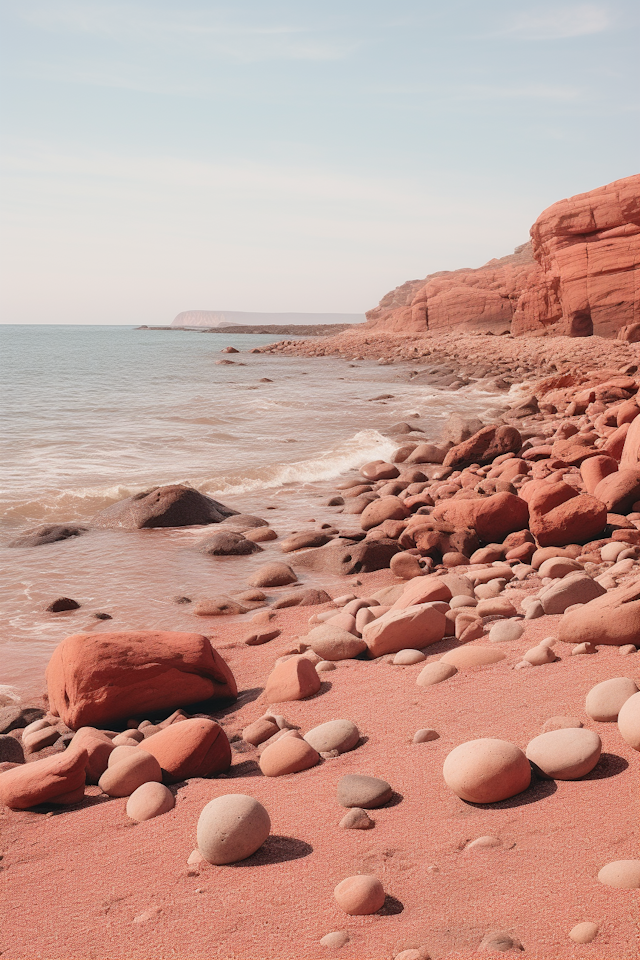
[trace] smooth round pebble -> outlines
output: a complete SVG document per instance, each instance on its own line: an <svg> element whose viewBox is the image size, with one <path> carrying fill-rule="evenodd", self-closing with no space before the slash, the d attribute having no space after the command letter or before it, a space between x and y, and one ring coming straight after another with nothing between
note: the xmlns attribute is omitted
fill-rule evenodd
<svg viewBox="0 0 640 960"><path fill-rule="evenodd" d="M218 865L232 863L245 859L255 853L269 836L271 824L268 812L263 805L253 797L240 794L226 794L211 801L205 806L200 815L197 827L197 838L198 848L208 862Z"/></svg>
<svg viewBox="0 0 640 960"><path fill-rule="evenodd" d="M531 780L531 767L524 753L515 745L507 741L491 738L481 738L461 744L448 754L443 767L443 776L448 787L463 800L475 803L494 803L511 797L527 789Z"/></svg>
<svg viewBox="0 0 640 960"><path fill-rule="evenodd" d="M582 728L566 728L545 732L531 740L526 749L526 758L537 767L543 779L576 780L590 772L596 765L600 757L602 746L600 738L594 731Z"/></svg>
<svg viewBox="0 0 640 960"><path fill-rule="evenodd" d="M524 660L534 666L542 665L553 662L557 659L555 654L550 646L539 644L526 652L523 656Z"/></svg>
<svg viewBox="0 0 640 960"><path fill-rule="evenodd" d="M502 841L497 837L489 835L485 835L477 838L471 841L466 845L465 849L468 850L484 849L497 847L502 845Z"/></svg>
<svg viewBox="0 0 640 960"><path fill-rule="evenodd" d="M404 649L395 654L393 661L393 665L410 665L424 661L426 658L425 654L418 650L412 649Z"/></svg>
<svg viewBox="0 0 640 960"><path fill-rule="evenodd" d="M602 867L598 874L598 880L602 883L612 887L624 889L636 889L640 888L640 859L626 859L611 862Z"/></svg>
<svg viewBox="0 0 640 960"><path fill-rule="evenodd" d="M430 960L429 954L426 948L423 947L419 948L410 948L402 951L394 956L394 960Z"/></svg>
<svg viewBox="0 0 640 960"><path fill-rule="evenodd" d="M491 642L506 642L515 641L521 638L524 632L524 625L519 621L510 619L497 622L491 627L488 637Z"/></svg>
<svg viewBox="0 0 640 960"><path fill-rule="evenodd" d="M414 744L423 743L439 739L439 735L435 729L429 728L424 728L419 730L415 733L412 741Z"/></svg>
<svg viewBox="0 0 640 960"><path fill-rule="evenodd" d="M463 595L459 595L453 597L449 603L450 609L456 609L462 607L476 607L478 602L474 597Z"/></svg>
<svg viewBox="0 0 640 960"><path fill-rule="evenodd" d="M586 641L573 647L571 651L571 655L575 656L576 655L593 654L597 654L597 647L592 642Z"/></svg>
<svg viewBox="0 0 640 960"><path fill-rule="evenodd" d="M598 925L592 922L585 921L574 926L569 932L568 937L574 942L580 944L584 944L592 942L600 931Z"/></svg>
<svg viewBox="0 0 640 960"><path fill-rule="evenodd" d="M354 723L346 719L337 719L328 721L313 728L304 735L304 740L309 744L319 753L335 750L342 753L352 750L357 744L360 738L359 730Z"/></svg>
<svg viewBox="0 0 640 960"><path fill-rule="evenodd" d="M632 696L638 692L638 687L632 679L625 677L615 677L597 684L588 692L585 702L585 711L591 719L602 722L615 722L624 703Z"/></svg>
<svg viewBox="0 0 640 960"><path fill-rule="evenodd" d="M505 659L506 656L504 652L493 647L489 647L485 645L474 645L470 646L465 645L448 651L438 662L451 665L460 670L480 666L490 665Z"/></svg>
<svg viewBox="0 0 640 960"><path fill-rule="evenodd" d="M633 654L637 652L637 647L633 644L624 644L618 648L618 654L624 656Z"/></svg>
<svg viewBox="0 0 640 960"><path fill-rule="evenodd" d="M335 887L334 894L337 903L345 913L354 916L370 915L378 911L384 905L385 897L384 889L381 883L375 876L363 874L346 878Z"/></svg>
<svg viewBox="0 0 640 960"><path fill-rule="evenodd" d="M169 789L161 783L155 782L147 782L138 787L129 797L126 807L126 814L133 820L139 822L146 821L167 812L175 807L175 798Z"/></svg>
<svg viewBox="0 0 640 960"><path fill-rule="evenodd" d="M345 946L350 941L350 937L346 931L333 931L322 937L319 942L321 946L331 949L339 949Z"/></svg>
<svg viewBox="0 0 640 960"><path fill-rule="evenodd" d="M336 665L333 661L321 660L316 664L315 668L318 673L327 672L332 671L336 669Z"/></svg>
<svg viewBox="0 0 640 960"><path fill-rule="evenodd" d="M337 786L337 800L343 807L360 807L366 809L374 809L382 806L390 800L393 792L392 788L389 783L379 778L364 775L348 774L340 779Z"/></svg>
<svg viewBox="0 0 640 960"><path fill-rule="evenodd" d="M108 766L110 768L114 766L128 757L137 755L141 752L138 748L137 744L133 745L121 745L114 748L109 755Z"/></svg>
<svg viewBox="0 0 640 960"><path fill-rule="evenodd" d="M617 721L620 734L627 744L637 751L640 751L640 691L627 699L620 709Z"/></svg>
<svg viewBox="0 0 640 960"><path fill-rule="evenodd" d="M522 943L516 938L507 932L497 931L486 934L478 948L479 952L504 952L516 949L519 950L524 950Z"/></svg>

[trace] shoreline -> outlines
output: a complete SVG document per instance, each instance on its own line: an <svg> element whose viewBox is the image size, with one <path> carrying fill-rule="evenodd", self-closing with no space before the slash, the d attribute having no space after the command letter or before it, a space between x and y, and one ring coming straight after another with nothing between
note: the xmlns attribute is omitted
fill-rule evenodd
<svg viewBox="0 0 640 960"><path fill-rule="evenodd" d="M506 657L496 663L467 667L448 681L422 689L415 681L422 669L453 650L486 648L490 629L505 616L487 614L478 637L448 636L423 649L425 659L413 665L393 664L394 656L336 661L315 697L279 704L278 709L303 732L340 716L354 720L364 741L355 749L283 778L261 776L258 750L242 739L242 730L269 709L263 685L277 659L296 654L315 660L304 639L317 615L341 610L332 603L274 610L262 604L250 618L192 617L193 629L208 634L236 676L241 694L235 706L211 712L232 742L232 769L214 779L194 778L172 789L178 800L171 813L134 825L125 814L126 800L108 799L92 786L83 805L21 812L1 808L3 868L14 898L0 945L4 957L26 960L36 957L159 958L179 944L177 956L285 960L338 956L353 960L392 959L404 950L422 950L434 959L477 957L479 944L490 931L504 931L523 944L527 955L549 959L578 956L567 932L580 921L597 922L598 937L579 954L610 960L636 957L638 891L612 889L597 882L597 871L608 861L637 857L637 753L621 739L615 723L600 723L584 715L584 696L592 686L614 676L638 678L637 653L621 657L616 646L597 647L597 655L571 655L571 645L555 643L556 662L515 670L525 652L559 631L565 615L547 613L525 620L526 601L550 585L532 568L522 578L507 579L497 594L516 608L507 620L524 626L524 635L495 644ZM600 451L617 427L606 425L607 411L636 396L639 350L636 345L612 341L469 336L367 337L368 344L344 334L323 343L273 345L262 352L331 351L394 362L449 363L454 381L486 366L505 388L526 378L521 402L494 422L520 430L521 446L491 459L485 468L443 469L440 463L395 461L396 471L422 471L425 486L438 510L470 502L460 475L486 484L503 463L522 462L542 481L565 482L579 491L584 483L579 464L569 464L551 451L527 461L527 453L560 430L578 438L598 422ZM469 805L449 791L442 778L442 762L457 744L478 737L498 737L525 747L551 716L576 716L602 738L604 756L594 771L581 780L536 780L528 790L498 804ZM211 797L242 791L261 799L272 816L272 833L280 839L239 867L188 866L199 811ZM592 578L603 578L609 593L640 575L640 517L628 505L613 523L613 535L587 540L574 561ZM335 801L335 783L348 772L382 777L395 788L395 804L372 811L375 828L345 831L336 826L344 811ZM334 599L346 592L365 599L388 587L402 591L408 581L387 568L335 578L299 566L295 552L280 555L293 566L303 586L324 587ZM331 896L336 882L358 872L378 875L395 906L375 916L347 917ZM440 548L427 548L423 573L484 579L506 556L444 560ZM365 479L356 468L323 486L344 500L321 516L310 501L307 521L318 528L332 516L347 534L359 528L361 513L339 514L352 501L344 484ZM365 531L364 544L401 537L408 523L389 517ZM601 557L597 543L620 542L632 553L623 572ZM259 646L246 645L248 633L266 620L281 635ZM320 939L332 930L348 931L349 941L337 951L320 946ZM627 383L585 403L579 397L612 379ZM368 484L377 497L397 498L392 479ZM410 432L399 434L404 448L442 441ZM413 744L416 729L432 726L440 735L432 742ZM471 852L470 840L496 836L497 846ZM531 474L515 472L509 482L516 496ZM66 896L60 897L60 871L66 871ZM505 561L512 569L528 564L525 558ZM56 755L52 745L29 760ZM44 909L49 917L49 930L37 921ZM220 528L214 525L199 529L203 536ZM423 500L427 518L435 509Z"/></svg>

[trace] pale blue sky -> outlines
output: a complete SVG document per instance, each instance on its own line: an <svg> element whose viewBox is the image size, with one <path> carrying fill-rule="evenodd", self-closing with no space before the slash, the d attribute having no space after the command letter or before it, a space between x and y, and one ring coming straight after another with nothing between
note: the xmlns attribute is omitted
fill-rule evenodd
<svg viewBox="0 0 640 960"><path fill-rule="evenodd" d="M477 266L525 241L535 216L554 201L640 171L638 143L640 5L634 0L571 2L364 0L233 0L2 0L3 69L3 322L166 323L186 309L364 312L393 286L437 270Z"/></svg>

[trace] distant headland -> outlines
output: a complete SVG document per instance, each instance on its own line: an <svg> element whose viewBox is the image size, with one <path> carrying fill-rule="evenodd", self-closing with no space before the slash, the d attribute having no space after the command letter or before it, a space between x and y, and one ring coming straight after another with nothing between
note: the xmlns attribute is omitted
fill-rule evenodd
<svg viewBox="0 0 640 960"><path fill-rule="evenodd" d="M273 326L298 326L351 325L365 322L365 313L302 313L292 312L274 313L229 311L187 310L178 314L171 323L171 327L215 327L268 325Z"/></svg>

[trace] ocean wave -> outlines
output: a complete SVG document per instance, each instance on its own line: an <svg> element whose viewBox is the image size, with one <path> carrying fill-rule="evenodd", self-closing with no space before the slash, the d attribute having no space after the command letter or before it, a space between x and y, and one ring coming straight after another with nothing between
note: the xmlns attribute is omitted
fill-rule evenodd
<svg viewBox="0 0 640 960"><path fill-rule="evenodd" d="M86 487L73 489L45 490L39 495L20 498L6 491L0 497L3 506L2 518L14 524L19 521L46 522L84 521L111 504L163 483L183 483L209 495L221 497L249 493L261 489L271 489L293 483L304 484L331 479L372 459L388 459L398 447L397 442L384 436L374 429L365 429L316 457L296 462L268 464L224 475L197 478L189 477L154 478L145 484L117 484L104 487Z"/></svg>

